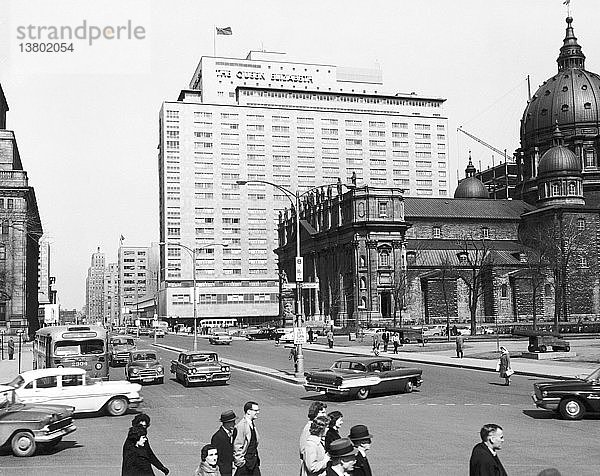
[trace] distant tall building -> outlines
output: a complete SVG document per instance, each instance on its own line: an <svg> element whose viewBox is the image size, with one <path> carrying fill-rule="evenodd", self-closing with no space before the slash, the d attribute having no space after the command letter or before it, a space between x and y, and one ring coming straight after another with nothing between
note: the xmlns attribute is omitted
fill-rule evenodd
<svg viewBox="0 0 600 476"><path fill-rule="evenodd" d="M92 254L91 261L91 265L88 269L88 273L86 281L86 315L88 323L104 322L104 285L105 263L105 254L100 252L100 247L96 252Z"/></svg>
<svg viewBox="0 0 600 476"><path fill-rule="evenodd" d="M118 251L119 295L119 311L120 313L119 324L123 324L136 318L137 308L137 304L143 297L147 296L152 289L156 289L156 279L155 281L158 249L158 244L149 247L121 246Z"/></svg>
<svg viewBox="0 0 600 476"><path fill-rule="evenodd" d="M43 233L34 188L29 186L27 173L23 168L14 132L6 130L6 114L9 109L2 87L0 85L0 329L18 329L25 330L31 335L39 328L38 311L38 274L39 240Z"/></svg>
<svg viewBox="0 0 600 476"><path fill-rule="evenodd" d="M104 321L106 324L113 325L118 323L119 317L119 270L118 263L111 263L105 268L104 279Z"/></svg>
<svg viewBox="0 0 600 476"><path fill-rule="evenodd" d="M192 315L192 279L195 272L198 289L198 314L204 317L237 317L252 320L277 316L279 288L276 257L278 213L291 204L282 188L302 193L314 187L348 180L355 173L357 184L403 187L410 196L448 197L447 119L443 110L444 99L384 91L381 70L375 70L288 62L282 54L251 52L245 59L202 57L187 90L181 91L178 101L164 101L160 113L159 164L160 212L160 239L167 244L161 249L162 274L161 315L188 320ZM196 250L196 262L192 265L191 254L175 243ZM273 186L262 183L236 184L237 180L272 182Z"/></svg>

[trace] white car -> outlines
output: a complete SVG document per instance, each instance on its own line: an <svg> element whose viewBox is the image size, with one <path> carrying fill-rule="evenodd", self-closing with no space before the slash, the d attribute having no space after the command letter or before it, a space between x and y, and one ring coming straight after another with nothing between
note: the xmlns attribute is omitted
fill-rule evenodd
<svg viewBox="0 0 600 476"><path fill-rule="evenodd" d="M228 332L222 331L217 331L209 335L209 343L212 344L223 344L230 345L232 341L232 336L227 333Z"/></svg>
<svg viewBox="0 0 600 476"><path fill-rule="evenodd" d="M125 414L129 408L137 408L144 398L140 395L141 385L124 381L98 381L89 377L84 369L64 367L65 368L47 368L23 372L7 384L14 388L19 399L25 403L32 403L36 404L45 403L60 405L69 405L75 408L75 413L83 413L104 411L113 416L119 416Z"/></svg>
<svg viewBox="0 0 600 476"><path fill-rule="evenodd" d="M279 342L282 343L294 343L294 333L293 329L285 329L285 333L279 338Z"/></svg>

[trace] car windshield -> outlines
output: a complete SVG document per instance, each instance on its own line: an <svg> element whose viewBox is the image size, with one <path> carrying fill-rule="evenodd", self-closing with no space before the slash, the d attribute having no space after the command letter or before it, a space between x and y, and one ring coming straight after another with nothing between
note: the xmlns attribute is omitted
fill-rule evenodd
<svg viewBox="0 0 600 476"><path fill-rule="evenodd" d="M213 354L196 354L190 356L189 361L194 362L206 362L215 361L217 360L215 355Z"/></svg>
<svg viewBox="0 0 600 476"><path fill-rule="evenodd" d="M131 338L128 339L122 338L118 339L115 339L111 340L111 344L114 345L125 345L134 346L134 340Z"/></svg>
<svg viewBox="0 0 600 476"><path fill-rule="evenodd" d="M76 341L72 341L68 340L57 342L55 346L55 355L60 356L79 355L102 354L104 351L104 341L99 339L92 339L94 340Z"/></svg>
<svg viewBox="0 0 600 476"><path fill-rule="evenodd" d="M586 381L596 381L600 380L600 368L597 369L586 377L585 378Z"/></svg>
<svg viewBox="0 0 600 476"><path fill-rule="evenodd" d="M156 354L154 353L137 353L133 354L133 360L156 360Z"/></svg>

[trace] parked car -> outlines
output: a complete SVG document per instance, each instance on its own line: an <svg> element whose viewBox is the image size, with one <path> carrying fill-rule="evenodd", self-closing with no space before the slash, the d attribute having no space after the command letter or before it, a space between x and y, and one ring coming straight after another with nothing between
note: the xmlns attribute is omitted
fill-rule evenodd
<svg viewBox="0 0 600 476"><path fill-rule="evenodd" d="M231 344L232 340L232 336L227 333L228 332L222 331L216 331L209 335L209 343L212 344L224 344L228 345Z"/></svg>
<svg viewBox="0 0 600 476"><path fill-rule="evenodd" d="M130 353L130 357L126 365L125 374L127 381L148 382L156 382L160 384L164 383L164 369L157 357L156 352L149 350L137 350Z"/></svg>
<svg viewBox="0 0 600 476"><path fill-rule="evenodd" d="M128 361L130 352L136 349L135 339L131 336L123 336L119 335L117 336L113 336L109 338L109 366L115 366L119 364L125 365Z"/></svg>
<svg viewBox="0 0 600 476"><path fill-rule="evenodd" d="M600 413L600 367L589 375L580 377L575 380L550 382L533 383L534 390L532 397L534 402L537 407L558 412L564 419L571 420L579 420L587 413Z"/></svg>
<svg viewBox="0 0 600 476"><path fill-rule="evenodd" d="M550 348L554 351L561 351L570 352L570 343L562 338L560 334L552 332L544 331L522 330L514 331L514 335L525 336L529 338L528 351L531 352L539 352L544 353Z"/></svg>
<svg viewBox="0 0 600 476"><path fill-rule="evenodd" d="M154 337L156 335L157 338L164 338L166 332L164 329L160 328L151 328L149 334L150 337Z"/></svg>
<svg viewBox="0 0 600 476"><path fill-rule="evenodd" d="M113 416L119 416L125 414L129 408L137 408L143 400L140 394L141 385L124 381L102 381L89 377L84 369L65 367L63 368L49 368L27 371L20 374L7 385L13 388L20 400L25 403L67 405L74 407L76 413L84 413L104 411Z"/></svg>
<svg viewBox="0 0 600 476"><path fill-rule="evenodd" d="M390 358L380 357L348 357L335 361L329 369L305 372L306 382L304 386L307 391L314 391L329 395L354 397L360 399L366 399L370 394L400 391L409 393L422 384L422 369L403 367Z"/></svg>
<svg viewBox="0 0 600 476"><path fill-rule="evenodd" d="M149 336L150 334L151 328L147 327L140 327L139 330L139 335L142 336L142 335Z"/></svg>
<svg viewBox="0 0 600 476"><path fill-rule="evenodd" d="M231 376L230 367L220 361L217 353L201 351L197 352L186 352L180 353L177 360L172 360L170 370L174 374L176 380L183 383L186 387L194 383L219 383L226 384Z"/></svg>
<svg viewBox="0 0 600 476"><path fill-rule="evenodd" d="M250 340L264 340L275 339L277 335L276 329L271 328L260 328L260 329L246 333L246 338Z"/></svg>
<svg viewBox="0 0 600 476"><path fill-rule="evenodd" d="M38 447L50 448L55 446L67 435L77 430L72 417L74 410L72 406L37 404L26 404L20 401L13 387L8 385L0 385L0 448L10 448L14 456L23 457L32 456Z"/></svg>
<svg viewBox="0 0 600 476"><path fill-rule="evenodd" d="M282 334L279 338L279 342L282 343L294 343L294 333L293 329L285 329L286 332ZM316 336L313 337L316 339Z"/></svg>

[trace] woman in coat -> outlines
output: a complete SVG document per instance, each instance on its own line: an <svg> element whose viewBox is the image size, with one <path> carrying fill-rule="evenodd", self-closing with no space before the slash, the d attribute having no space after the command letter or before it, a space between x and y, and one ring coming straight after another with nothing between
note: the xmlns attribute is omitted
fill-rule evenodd
<svg viewBox="0 0 600 476"><path fill-rule="evenodd" d="M154 476L152 465L145 446L147 439L147 430L142 426L132 426L129 430L126 444L123 449L123 453L122 476Z"/></svg>
<svg viewBox="0 0 600 476"><path fill-rule="evenodd" d="M326 452L329 452L330 445L334 441L341 438L339 431L343 423L343 416L341 412L337 411L333 411L328 414L329 419L330 417L329 427L326 433L325 438L324 446Z"/></svg>
<svg viewBox="0 0 600 476"><path fill-rule="evenodd" d="M218 449L211 444L209 444L204 446L201 450L201 460L193 476L219 476L221 475L219 467L217 464L218 456Z"/></svg>
<svg viewBox="0 0 600 476"><path fill-rule="evenodd" d="M328 416L318 416L312 422L309 431L310 433L302 450L302 457L301 476L323 476L326 472L327 464L330 459L324 448L324 437L327 430L330 420Z"/></svg>
<svg viewBox="0 0 600 476"><path fill-rule="evenodd" d="M500 377L505 379L505 384L506 386L510 385L510 376L513 372L511 368L510 357L509 353L505 347L501 346L500 348L501 354L499 362L499 369Z"/></svg>

